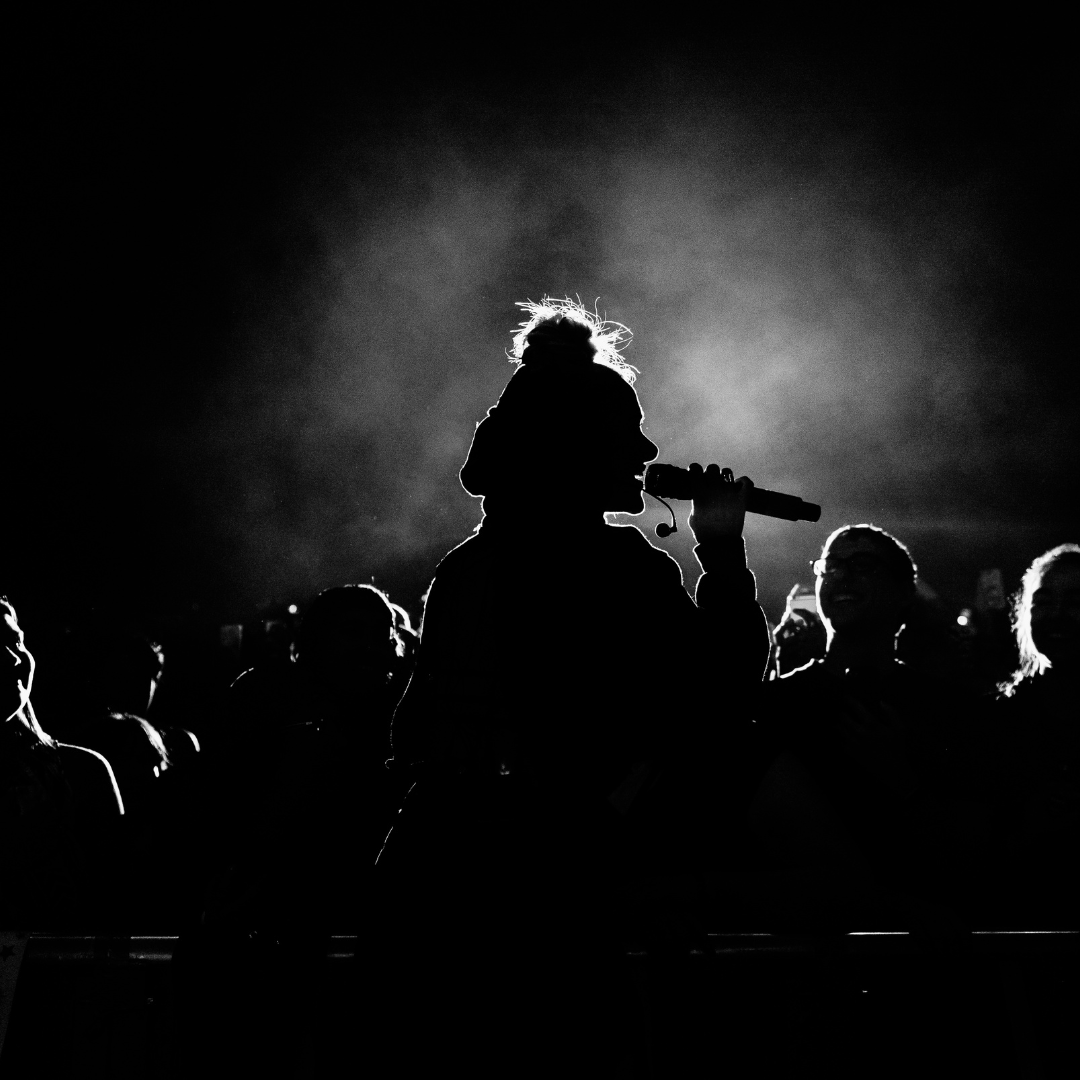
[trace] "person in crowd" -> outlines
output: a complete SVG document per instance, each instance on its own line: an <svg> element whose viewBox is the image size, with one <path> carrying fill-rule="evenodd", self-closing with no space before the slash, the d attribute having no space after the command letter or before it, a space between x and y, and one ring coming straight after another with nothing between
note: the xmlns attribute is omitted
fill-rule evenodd
<svg viewBox="0 0 1080 1080"><path fill-rule="evenodd" d="M374 586L349 584L321 591L304 613L297 635L295 661L273 660L244 672L231 686L226 714L232 733L221 742L215 782L219 841L199 927L183 936L175 962L180 1009L196 1033L185 1050L191 1068L214 1058L262 1071L296 1066L310 1050L310 1034L318 1025L321 968L331 935L359 931L374 863L403 793L387 766L391 716L400 691L392 680L403 649L388 596ZM295 999L281 993L282 982L305 989Z"/></svg>
<svg viewBox="0 0 1080 1080"><path fill-rule="evenodd" d="M152 817L162 797L162 779L168 771L192 767L200 750L198 739L188 730L171 726L160 727L147 719L161 676L164 657L160 646L129 630L97 620L69 634L69 680L72 690L65 708L56 715L55 730L101 752L113 764L129 816L141 819Z"/></svg>
<svg viewBox="0 0 1080 1080"><path fill-rule="evenodd" d="M1015 703L1038 694L1047 709L1062 715L1071 710L1080 673L1080 544L1066 543L1052 549L1035 559L1024 575L1022 586L1014 600L1013 623L1020 659L1018 668L1000 688L1003 698Z"/></svg>
<svg viewBox="0 0 1080 1080"><path fill-rule="evenodd" d="M1080 841L1080 726L1076 721L1080 684L1080 545L1066 542L1034 559L1013 602L1013 624L1020 661L1015 673L999 687L988 735L973 748L972 777L993 805L1000 836L998 859L977 893L999 922L1015 923L1029 929L1039 926L1055 928L1072 925L1080 903L1075 854Z"/></svg>
<svg viewBox="0 0 1080 1080"><path fill-rule="evenodd" d="M117 621L96 616L75 626L66 636L65 699L57 702L53 729L60 737L100 752L112 764L125 805L124 911L132 927L176 926L194 899L190 894L195 863L201 858L198 815L199 741L192 732L176 725L159 726L147 719L161 678L163 655L160 647Z"/></svg>
<svg viewBox="0 0 1080 1080"><path fill-rule="evenodd" d="M909 920L926 906L950 911L955 899L950 873L987 844L987 812L959 782L956 757L978 727L976 702L956 686L897 659L896 641L916 597L916 567L907 546L881 528L867 524L841 527L830 535L815 566L817 603L827 634L825 654L764 687L759 724L768 740L774 760L751 811L761 844L783 865L827 868L822 906L811 918ZM845 909L836 893L859 899Z"/></svg>
<svg viewBox="0 0 1080 1080"><path fill-rule="evenodd" d="M10 926L42 926L100 930L111 924L116 898L113 876L116 868L117 830L125 809L110 762L94 750L57 740L42 728L30 699L37 664L26 643L15 609L7 597L0 597L0 630L5 658L5 673L0 686L4 696L0 729L0 814L4 847L4 871L0 876L0 920Z"/></svg>
<svg viewBox="0 0 1080 1080"><path fill-rule="evenodd" d="M440 561L427 597L416 669L393 721L394 759L414 765L418 774L377 866L394 979L405 979L396 1002L410 1002L388 1019L411 1066L434 1045L475 1074L544 1072L569 1052L584 1073L617 1051L629 1010L614 957L635 881L724 855L727 805L745 782L746 695L762 678L771 644L741 535L750 481L714 467L691 466L701 488L690 519L702 572L691 600L675 559L653 547L636 527L607 524L607 512L642 513L644 468L659 452L645 433L632 369L618 354L624 331L570 300L520 304L527 315L509 355L517 367L497 403L478 426L459 479L468 493L483 499L483 520L473 535Z"/></svg>
<svg viewBox="0 0 1080 1080"><path fill-rule="evenodd" d="M389 598L373 584L335 586L320 593L304 614L297 636L295 661L251 668L236 680L229 692L233 731L223 785L235 795L229 817L234 821L250 820L244 835L260 830L268 841L272 833L262 826L281 818L282 828L318 826L319 836L334 837L372 865L402 792L390 790L395 781L384 764L390 755L390 719L403 689L399 673L404 647ZM285 783L303 803L286 809L279 794Z"/></svg>
<svg viewBox="0 0 1080 1080"><path fill-rule="evenodd" d="M933 681L954 685L971 696L979 696L986 690L972 676L955 630L959 628L954 615L934 589L922 579L918 577L911 605L905 614L904 627L896 642L896 657L915 675L925 675Z"/></svg>

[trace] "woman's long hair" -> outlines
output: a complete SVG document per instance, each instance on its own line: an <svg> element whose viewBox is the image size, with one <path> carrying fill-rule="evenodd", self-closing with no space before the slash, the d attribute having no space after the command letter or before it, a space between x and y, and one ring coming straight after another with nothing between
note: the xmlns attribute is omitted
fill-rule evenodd
<svg viewBox="0 0 1080 1080"><path fill-rule="evenodd" d="M1012 627L1015 634L1020 656L1018 669L997 688L1007 697L1012 697L1022 683L1044 673L1050 666L1050 660L1039 652L1032 637L1031 626L1032 602L1047 572L1062 560L1080 562L1080 544L1066 543L1052 549L1035 559L1024 575L1020 588L1014 596L1012 603Z"/></svg>

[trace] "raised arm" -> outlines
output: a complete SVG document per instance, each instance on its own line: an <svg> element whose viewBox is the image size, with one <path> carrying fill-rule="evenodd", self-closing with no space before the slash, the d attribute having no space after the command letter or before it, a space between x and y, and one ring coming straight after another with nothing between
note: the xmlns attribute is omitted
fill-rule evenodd
<svg viewBox="0 0 1080 1080"><path fill-rule="evenodd" d="M690 471L696 474L701 495L694 499L692 512L688 522L698 542L694 553L703 571L695 588L695 599L704 616L706 653L723 662L725 672L731 681L742 685L759 683L767 666L770 648L768 623L758 603L754 576L747 566L744 540L742 536L747 500L754 483L744 476L735 481L730 470L711 464L704 471L699 464L691 464Z"/></svg>

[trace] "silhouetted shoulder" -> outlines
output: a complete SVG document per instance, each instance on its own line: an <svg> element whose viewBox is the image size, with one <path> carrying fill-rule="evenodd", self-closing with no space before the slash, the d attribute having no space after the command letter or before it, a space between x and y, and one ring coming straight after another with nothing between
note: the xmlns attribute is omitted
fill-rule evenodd
<svg viewBox="0 0 1080 1080"><path fill-rule="evenodd" d="M827 678L823 663L820 659L812 659L805 664L784 674L778 679L766 685L783 693L797 692L813 685L817 685Z"/></svg>
<svg viewBox="0 0 1080 1080"><path fill-rule="evenodd" d="M519 607L525 600L593 604L617 595L647 615L658 604L680 610L690 599L684 587L680 565L669 553L654 547L635 525L605 525L559 535L546 529L530 535L512 535L485 527L448 553L437 566L425 613L425 627L434 611L437 621L439 609L452 610L458 618L463 610L475 608L485 593L505 606L515 596Z"/></svg>
<svg viewBox="0 0 1080 1080"><path fill-rule="evenodd" d="M103 755L86 747L63 743L57 743L63 769L74 794L76 807L79 812L97 816L110 817L123 815L124 809L120 791L111 765Z"/></svg>
<svg viewBox="0 0 1080 1080"><path fill-rule="evenodd" d="M479 582L497 578L502 571L500 554L477 533L446 554L437 565L431 585L426 596L421 633L421 642L425 631L429 631L432 624L441 621L440 611L445 607L452 612L461 604L468 604Z"/></svg>
<svg viewBox="0 0 1080 1080"><path fill-rule="evenodd" d="M175 762L182 764L189 764L201 751L201 745L196 735L192 732L184 728L176 726L166 726L157 728L161 736L170 758Z"/></svg>
<svg viewBox="0 0 1080 1080"><path fill-rule="evenodd" d="M762 683L762 690L765 695L765 701L774 709L785 707L809 698L815 698L825 691L833 680L825 670L821 659L812 659L802 666L785 673L778 678Z"/></svg>
<svg viewBox="0 0 1080 1080"><path fill-rule="evenodd" d="M252 667L239 674L229 687L229 696L234 702L245 701L255 701L267 698L273 698L282 692L291 691L296 680L296 669L293 663L282 663Z"/></svg>
<svg viewBox="0 0 1080 1080"><path fill-rule="evenodd" d="M227 697L229 723L265 735L293 719L301 707L302 691L299 668L293 663L281 663L253 667L240 674L229 687Z"/></svg>

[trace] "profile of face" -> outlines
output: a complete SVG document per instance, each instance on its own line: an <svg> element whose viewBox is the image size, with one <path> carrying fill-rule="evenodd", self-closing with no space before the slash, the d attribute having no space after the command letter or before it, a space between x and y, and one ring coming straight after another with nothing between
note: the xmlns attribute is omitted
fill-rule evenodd
<svg viewBox="0 0 1080 1080"><path fill-rule="evenodd" d="M644 511L643 481L646 465L657 457L659 449L642 431L643 415L637 396L632 387L617 377L618 383L614 388L611 404L590 434L590 445L584 448L583 458L587 463L595 487L594 494L598 508L604 512L617 512L635 515Z"/></svg>
<svg viewBox="0 0 1080 1080"><path fill-rule="evenodd" d="M0 601L0 640L3 646L4 679L0 687L2 698L0 702L0 714L5 722L17 714L29 702L35 667L34 658L25 645L23 634L18 624L15 610L5 601Z"/></svg>
<svg viewBox="0 0 1080 1080"><path fill-rule="evenodd" d="M1050 661L1053 669L1077 671L1080 658L1080 562L1074 558L1055 561L1044 571L1038 587L1032 596L1031 609L1031 638L1037 650Z"/></svg>
<svg viewBox="0 0 1080 1080"><path fill-rule="evenodd" d="M911 603L911 589L891 574L884 541L864 533L842 533L834 538L815 566L818 611L832 634L871 632L897 633Z"/></svg>

